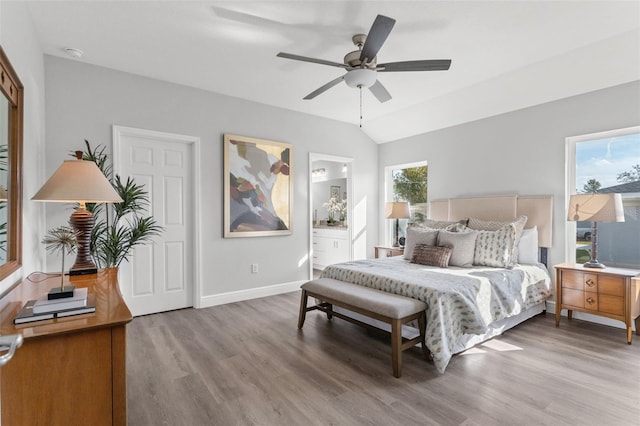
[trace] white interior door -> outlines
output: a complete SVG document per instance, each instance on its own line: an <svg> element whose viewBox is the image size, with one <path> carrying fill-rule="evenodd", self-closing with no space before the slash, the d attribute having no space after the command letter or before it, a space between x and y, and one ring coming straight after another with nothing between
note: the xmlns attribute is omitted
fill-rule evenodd
<svg viewBox="0 0 640 426"><path fill-rule="evenodd" d="M151 131L114 126L114 170L124 181L130 175L139 184L144 184L149 194L149 212L164 229L160 237L155 237L153 243L135 247L133 254L128 263L121 265L119 278L121 291L127 304L134 315L141 315L194 306L194 246L194 177L193 168L195 147L194 138Z"/></svg>

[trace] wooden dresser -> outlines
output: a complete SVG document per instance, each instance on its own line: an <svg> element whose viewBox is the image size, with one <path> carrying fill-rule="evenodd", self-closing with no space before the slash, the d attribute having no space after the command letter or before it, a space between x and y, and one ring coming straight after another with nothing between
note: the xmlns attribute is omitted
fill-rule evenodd
<svg viewBox="0 0 640 426"><path fill-rule="evenodd" d="M88 287L89 299L95 298L96 313L30 323L14 326L13 319L27 300L38 298L60 283L60 276L37 283L25 280L0 300L0 334L22 333L24 340L23 346L17 350L12 360L0 369L1 415L1 425L67 425L71 424L102 425L125 425L127 421L126 408L126 324L132 320L132 316L119 291L116 269L106 269L92 275L65 277L75 288Z"/></svg>
<svg viewBox="0 0 640 426"><path fill-rule="evenodd" d="M579 264L561 264L555 265L556 273L556 326L559 326L560 318L562 309L568 309L568 319L572 319L572 311L577 311L607 317L624 322L627 329L627 341L631 345L632 337L632 321L635 320L636 334L640 335L640 284L638 283L640 271L636 270L608 267L604 269L586 268Z"/></svg>

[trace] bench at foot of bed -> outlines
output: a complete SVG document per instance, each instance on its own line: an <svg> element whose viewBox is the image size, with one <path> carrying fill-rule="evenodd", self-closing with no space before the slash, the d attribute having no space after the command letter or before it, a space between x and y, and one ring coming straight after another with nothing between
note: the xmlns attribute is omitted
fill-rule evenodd
<svg viewBox="0 0 640 426"><path fill-rule="evenodd" d="M326 313L329 320L334 316L359 325L376 328L368 324L334 311L333 306L338 306L371 318L387 323L391 325L392 359L393 375L400 378L401 372L402 360L401 356L403 351L420 343L426 354L425 342L425 329L426 319L425 314L426 304L418 300L381 291L329 278L320 278L303 284L298 324L298 328L302 329L307 311L318 310ZM402 339L402 325L412 320L418 320L420 335L412 339ZM322 302L307 308L308 296L318 299Z"/></svg>

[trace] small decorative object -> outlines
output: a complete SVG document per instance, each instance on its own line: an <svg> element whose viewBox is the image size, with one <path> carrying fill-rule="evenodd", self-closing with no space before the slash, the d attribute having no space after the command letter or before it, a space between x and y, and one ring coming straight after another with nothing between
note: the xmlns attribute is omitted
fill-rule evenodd
<svg viewBox="0 0 640 426"><path fill-rule="evenodd" d="M567 221L591 221L591 259L583 265L584 267L591 268L605 268L605 265L601 263L597 260L597 222L625 222L624 211L621 194L613 193L594 193L590 194L579 194L571 195L569 203Z"/></svg>
<svg viewBox="0 0 640 426"><path fill-rule="evenodd" d="M60 226L49 231L47 235L41 242L46 245L46 250L54 254L60 252L62 256L61 276L60 287L51 289L48 296L49 300L69 297L73 297L75 286L64 286L64 274L65 254L72 254L78 245L78 238L81 233L67 226Z"/></svg>
<svg viewBox="0 0 640 426"><path fill-rule="evenodd" d="M327 225L334 226L338 225L338 220L336 220L335 215L338 214L339 220L343 222L346 218L346 213L347 201L345 200L339 201L339 192L337 197L332 197L328 202L323 204L323 206L328 212L328 216Z"/></svg>
<svg viewBox="0 0 640 426"><path fill-rule="evenodd" d="M393 247L400 247L399 238L399 219L407 219L411 217L410 207L408 202L387 202L385 206L385 217L389 219L395 219L395 225L394 240Z"/></svg>
<svg viewBox="0 0 640 426"><path fill-rule="evenodd" d="M229 134L224 134L224 238L284 235L291 235L293 186L292 169L292 145L283 143Z"/></svg>

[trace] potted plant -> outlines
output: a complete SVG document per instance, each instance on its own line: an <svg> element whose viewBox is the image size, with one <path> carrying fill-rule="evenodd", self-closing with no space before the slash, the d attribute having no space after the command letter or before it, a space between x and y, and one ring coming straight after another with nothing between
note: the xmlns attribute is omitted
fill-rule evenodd
<svg viewBox="0 0 640 426"><path fill-rule="evenodd" d="M93 161L103 173L123 200L123 202L110 204L103 203L87 204L86 208L94 215L96 221L92 232L90 252L96 265L100 268L118 267L125 260L129 260L134 246L148 244L153 237L160 234L163 228L157 224L153 216L144 216L149 202L148 194L143 185L139 185L129 176L124 183L119 175L113 176L112 169L108 156L105 152L105 146L98 145L94 150L86 139L83 160Z"/></svg>

